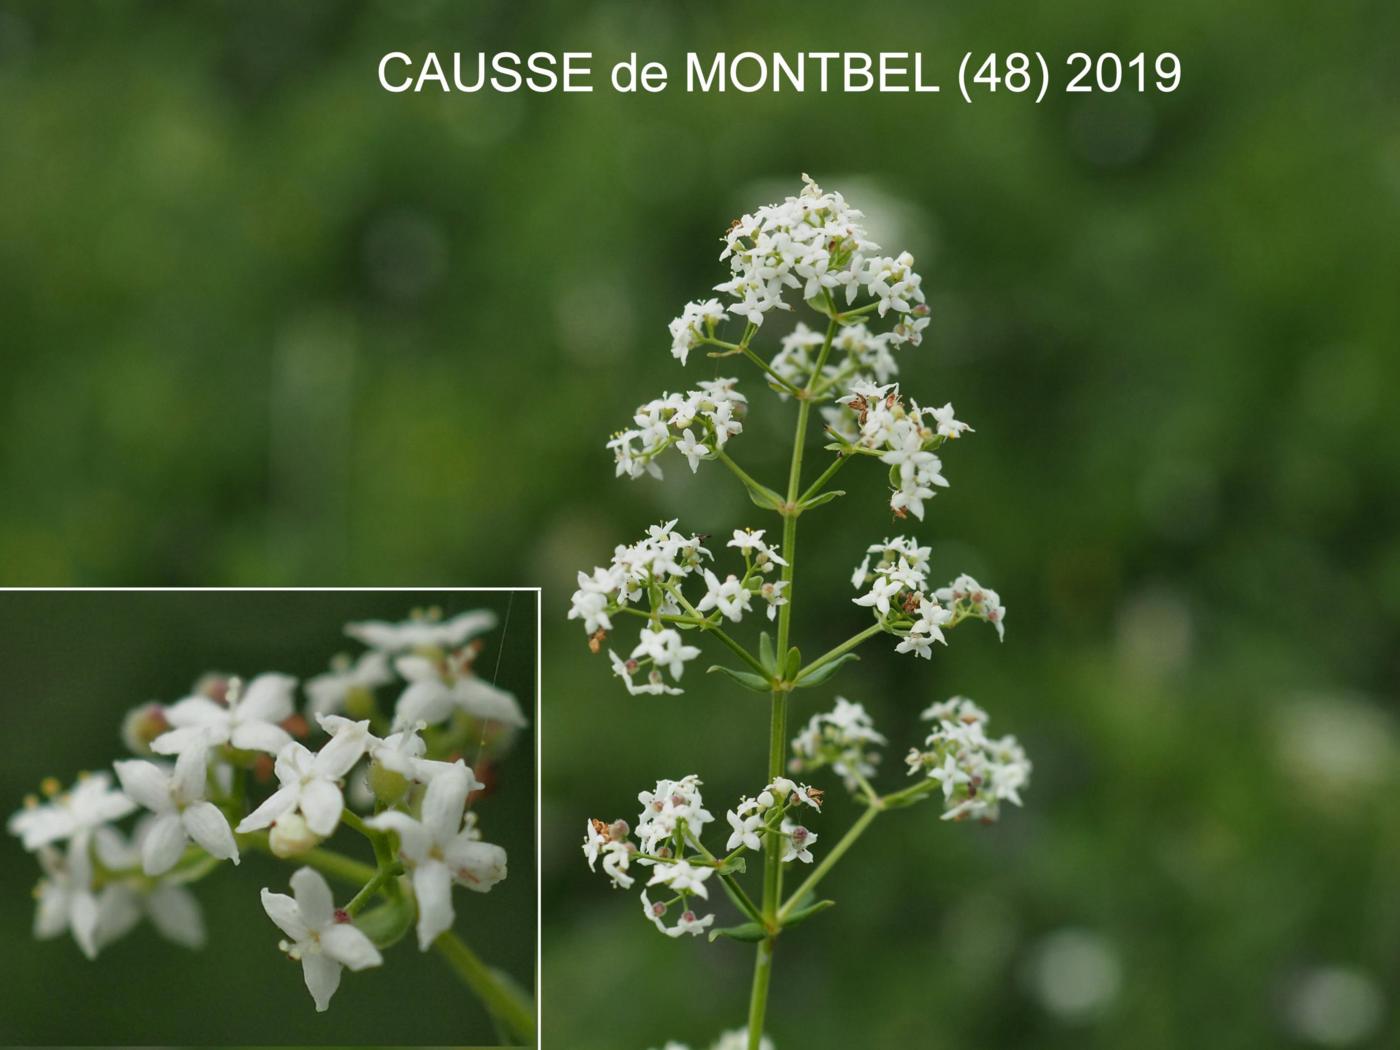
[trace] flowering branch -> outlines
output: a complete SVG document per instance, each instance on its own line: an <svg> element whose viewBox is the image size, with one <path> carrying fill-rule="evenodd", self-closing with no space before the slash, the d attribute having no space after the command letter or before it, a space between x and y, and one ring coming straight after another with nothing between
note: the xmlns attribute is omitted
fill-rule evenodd
<svg viewBox="0 0 1400 1050"><path fill-rule="evenodd" d="M770 711L766 785L725 814L731 832L722 861L700 841L713 816L704 806L698 775L661 781L638 797L643 806L635 830L624 820L587 822L585 859L624 889L649 872L641 897L644 916L670 938L707 933L755 943L756 953L746 1029L723 1038L723 1045L762 1049L776 941L790 928L832 904L813 899L816 888L881 813L943 794L944 820L995 820L1003 800L1018 804L1031 767L1016 739L985 736L986 713L959 697L925 710L933 730L906 761L915 786L881 795L871 783L884 741L862 706L840 697L789 741L788 715L795 691L823 685L876 634L892 635L896 652L929 659L948 631L971 618L990 623L1001 637L1006 613L997 593L962 575L945 587L929 586L930 549L903 535L869 546L850 580L874 622L805 665L792 639L799 517L844 494L826 486L854 458L877 459L890 473L889 511L895 520L922 519L938 488L947 488L938 451L972 429L956 418L951 403L931 410L900 394L894 350L919 343L930 318L911 255L886 256L865 236L860 213L807 179L801 194L738 219L724 238L732 277L714 289L733 301L691 301L671 324L672 354L683 366L696 347L717 347L712 357L742 357L756 365L773 394L798 402L785 495L763 486L731 459L727 443L742 434L750 405L732 377L646 402L608 443L619 477L662 477L660 457L674 447L694 473L701 462L720 460L758 505L783 519L780 544L770 547L762 530L736 528L725 546L743 559L731 572L717 571L702 537L676 531L676 520L652 527L638 543L616 547L611 564L580 573L569 616L582 622L592 651L601 653L620 613L645 619L636 646L608 653L614 674L633 695L678 695L685 666L700 656L703 636L713 635L744 667L711 667L744 689L768 695ZM820 813L823 791L789 778L829 768L866 803L866 810L785 901L782 887L788 866L812 863L817 835L797 819L807 809ZM798 298L827 322L816 331L799 322L768 361L751 346L766 317ZM804 460L814 406L821 413L833 458L804 489ZM716 876L745 922L716 928L706 882ZM776 633L760 632L756 652L735 640L721 624L737 624L762 609ZM741 885L746 853L764 858L758 902ZM739 342L721 340L716 331L732 315L746 322ZM871 328L888 317L895 323L883 333Z"/></svg>

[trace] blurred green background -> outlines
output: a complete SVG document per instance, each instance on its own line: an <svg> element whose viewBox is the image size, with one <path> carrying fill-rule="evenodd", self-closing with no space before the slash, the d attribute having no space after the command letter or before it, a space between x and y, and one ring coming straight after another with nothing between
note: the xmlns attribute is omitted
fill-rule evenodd
<svg viewBox="0 0 1400 1050"><path fill-rule="evenodd" d="M292 867L267 856L250 854L192 886L203 906L209 944L196 953L164 941L147 922L89 963L69 936L39 943L30 936L39 866L9 834L0 842L0 936L7 948L0 960L0 1043L32 1045L496 1044L493 1027L483 1008L434 953L420 954L411 936L387 951L382 969L345 976L328 1013L316 1013L299 971L276 947L282 934L268 921L257 896L261 886L284 892ZM118 734L125 711L141 703L178 700L209 670L251 676L271 669L304 679L321 672L334 654L362 649L342 633L344 622L369 618L401 619L413 608L437 605L447 613L490 608L510 621L485 636L479 667L489 676L499 660L499 681L532 713L536 659L536 595L532 592L16 592L0 593L0 624L5 670L0 699L8 730L0 770L0 805L7 816L50 775L69 785L79 771L104 769L127 753ZM507 849L510 875L487 896L456 892L457 931L483 958L528 988L534 983L536 948L535 764L533 733L528 730L496 768L496 789L474 802L485 838ZM372 863L367 845L344 829L330 843L336 850Z"/></svg>
<svg viewBox="0 0 1400 1050"><path fill-rule="evenodd" d="M724 275L717 238L734 215L796 189L803 170L868 210L877 241L916 253L935 312L928 340L901 355L906 391L928 404L951 400L978 431L944 457L951 486L918 531L945 577L966 569L1000 590L1010 610L1006 643L969 629L929 666L880 650L797 704L798 719L842 693L871 707L898 757L927 701L965 691L1027 745L1037 765L1027 807L993 829L946 827L929 808L892 818L827 885L840 904L781 943L771 1025L779 1046L1215 1047L1393 1045L1400 962L1397 688L1400 677L1400 449L1392 394L1400 374L1400 119L1396 5L1376 2L1133 5L801 4L473 3L0 4L0 413L0 567L10 583L539 583L545 587L544 874L546 1040L581 1050L707 1041L743 1018L750 952L663 939L581 862L583 818L635 815L635 793L660 777L700 772L717 810L763 777L764 707L695 674L683 699L627 698L563 617L574 576L663 516L706 533L764 521L721 474L670 468L666 484L614 482L603 442L637 403L711 372L670 360L665 322ZM375 86L383 52L574 48L672 60L687 50L923 49L946 91L929 96L397 96ZM1174 95L955 98L951 75L963 51L1013 50L1179 53L1185 76ZM864 545L893 531L874 470L841 475L850 496L803 521L804 596L794 640L813 653L864 623L845 582ZM760 398L734 456L765 480L780 475L792 410ZM816 829L829 842L853 814L836 801Z"/></svg>

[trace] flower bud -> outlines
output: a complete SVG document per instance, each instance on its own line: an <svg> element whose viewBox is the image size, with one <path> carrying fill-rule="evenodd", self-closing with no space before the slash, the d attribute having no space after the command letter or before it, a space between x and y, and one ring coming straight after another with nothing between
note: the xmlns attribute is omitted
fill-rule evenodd
<svg viewBox="0 0 1400 1050"><path fill-rule="evenodd" d="M123 741L132 753L144 755L153 755L150 745L157 738L169 730L170 726L165 716L163 707L155 702L136 707L129 711L124 719L121 732Z"/></svg>
<svg viewBox="0 0 1400 1050"><path fill-rule="evenodd" d="M277 857L285 859L300 855L319 845L322 839L313 832L300 814L294 812L279 818L272 827L269 838L270 849Z"/></svg>
<svg viewBox="0 0 1400 1050"><path fill-rule="evenodd" d="M345 698L345 711L347 716L354 720L362 720L370 718L377 713L375 697L371 690L363 686L353 686L348 691Z"/></svg>
<svg viewBox="0 0 1400 1050"><path fill-rule="evenodd" d="M402 774L387 768L378 762L372 762L369 768L368 779L369 786L376 799L386 804L394 804L402 798L410 786L410 781Z"/></svg>

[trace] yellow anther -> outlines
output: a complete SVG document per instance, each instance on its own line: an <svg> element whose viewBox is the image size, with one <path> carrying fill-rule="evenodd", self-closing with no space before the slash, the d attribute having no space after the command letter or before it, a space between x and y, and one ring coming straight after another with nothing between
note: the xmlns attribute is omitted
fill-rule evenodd
<svg viewBox="0 0 1400 1050"><path fill-rule="evenodd" d="M62 785L58 779L54 777L47 777L41 782L40 789L43 795L47 797L52 798L57 795L62 791Z"/></svg>

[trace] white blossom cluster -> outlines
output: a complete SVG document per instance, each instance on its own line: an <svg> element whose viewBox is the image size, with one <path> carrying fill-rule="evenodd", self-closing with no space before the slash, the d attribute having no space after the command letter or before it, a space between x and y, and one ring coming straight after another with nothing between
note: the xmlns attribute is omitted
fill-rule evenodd
<svg viewBox="0 0 1400 1050"><path fill-rule="evenodd" d="M638 877L632 873L633 865L652 871L640 895L644 916L669 937L696 936L714 924L715 914L697 915L695 899L709 903L708 879L725 870L740 870L733 863L745 850L762 852L764 835L780 835L784 844L783 862L812 862L810 847L818 836L787 816L802 805L820 809L821 791L778 777L753 798L745 797L726 815L731 829L724 859L718 859L700 844L705 826L715 819L704 805L699 777L693 774L680 779L658 781L654 790L640 792L638 800L643 806L634 832L624 819L609 824L594 818L587 822L582 849L591 871L600 863L615 888L631 889ZM674 925L665 920L675 907L680 909Z"/></svg>
<svg viewBox="0 0 1400 1050"><path fill-rule="evenodd" d="M688 362L688 354L706 339L712 339L717 325L729 316L727 312L715 298L702 301L693 301L685 306L680 316L670 322L669 329L672 340L672 355L684 365Z"/></svg>
<svg viewBox="0 0 1400 1050"><path fill-rule="evenodd" d="M849 390L860 384L885 383L898 374L898 365L891 351L900 343L893 332L875 333L863 323L856 322L840 327L834 334L829 354L813 387L825 390ZM791 387L803 388L812 380L826 335L798 321L793 331L782 339L779 351L770 362L771 369ZM832 421L847 416L841 409L829 410ZM787 398L785 389L775 387L780 397Z"/></svg>
<svg viewBox="0 0 1400 1050"><path fill-rule="evenodd" d="M942 819L958 821L972 819L988 822L997 820L1003 800L1021 806L1020 790L1028 785L1032 766L1024 750L1013 735L994 739L986 735L989 715L970 699L955 697L932 705L920 715L935 724L922 749L912 748L906 760L911 775L922 774L938 784L942 792L945 810Z"/></svg>
<svg viewBox="0 0 1400 1050"><path fill-rule="evenodd" d="M720 577L703 563L714 558L699 536L677 533L674 520L652 527L638 543L616 547L610 565L577 575L578 588L572 596L569 618L581 620L593 651L598 652L620 613L640 614L644 619L637 643L626 658L609 649L612 668L633 695L675 695L683 692L677 685L688 662L699 656L699 647L687 644L682 631L727 620L738 623L758 605L771 620L787 601L780 573L785 560L764 540L764 530L736 529L727 545L743 556L743 570ZM691 578L697 578L706 588L692 604L682 592Z"/></svg>
<svg viewBox="0 0 1400 1050"><path fill-rule="evenodd" d="M732 277L715 288L733 299L727 311L758 327L770 309L791 309L785 297L796 291L804 301L821 297L851 305L863 291L873 301L881 318L892 310L901 316L899 341L917 341L927 320L920 276L913 270L914 259L906 252L894 257L881 255L879 246L870 240L861 222L864 214L850 207L839 193L826 193L805 174L803 191L776 204L761 207L735 221L728 230L720 259L729 261ZM678 324L688 317L686 313L673 324L673 337Z"/></svg>
<svg viewBox="0 0 1400 1050"><path fill-rule="evenodd" d="M792 773L809 773L828 765L841 777L847 789L854 791L860 780L874 775L881 754L876 749L886 744L886 738L875 730L871 719L863 705L838 696L832 711L813 714L806 726L791 742L793 757L788 764Z"/></svg>
<svg viewBox="0 0 1400 1050"><path fill-rule="evenodd" d="M972 428L955 418L951 402L939 408L924 408L912 401L905 403L897 384L881 385L860 381L853 384L848 394L837 400L844 408L826 412L832 432L855 451L878 456L879 460L890 467L891 492L890 507L897 518L911 514L923 521L926 501L934 497L936 487L949 487L942 473L942 462L936 452L947 440L954 440Z"/></svg>
<svg viewBox="0 0 1400 1050"><path fill-rule="evenodd" d="M8 828L38 860L44 874L36 892L35 936L44 940L69 932L89 959L132 929L144 915L169 940L193 948L206 942L202 911L189 886L226 860L237 864L252 835L267 832L265 847L280 858L300 857L337 831L349 804L383 811L365 824L397 835L402 866L412 876L421 949L453 924L452 885L486 891L506 876L505 850L481 841L466 800L481 784L454 751L487 735L527 724L513 695L477 678L470 669L478 647L471 640L495 626L495 614L473 611L445 621L434 614L420 614L401 624L373 621L347 625L346 633L370 647L359 659L338 658L329 672L305 682L306 709L325 737L315 752L300 740L311 733L307 718L296 711L297 680L271 672L245 682L233 676L207 674L188 697L172 704L146 703L125 716L122 736L137 757L113 762L118 788L106 772L83 774L68 791L52 778L8 822ZM319 873L304 867L292 877L293 897L261 891L265 911L287 936L282 949L299 962L318 1010L325 1010L346 966L356 971L383 962L374 943L332 904L331 891ZM393 685L400 689L392 721L379 714L376 692ZM273 791L250 811L249 787L275 780ZM144 810L128 835L115 825Z"/></svg>
<svg viewBox="0 0 1400 1050"><path fill-rule="evenodd" d="M886 630L900 638L895 651L931 659L933 642L947 643L944 631L969 618L979 619L995 625L999 638L1004 636L1005 611L996 592L982 587L971 576L961 575L948 586L929 591L927 577L930 549L909 538L899 536L871 546L862 562L854 571L851 580L853 587L864 592L852 600L855 604L872 609Z"/></svg>
<svg viewBox="0 0 1400 1050"><path fill-rule="evenodd" d="M742 434L747 398L734 387L738 380L730 378L701 382L696 389L680 394L666 394L639 407L633 417L633 426L614 435L607 444L616 460L616 475L635 479L646 473L660 479L662 472L655 459L668 448L674 447L687 461L693 473L701 461L715 458L731 437Z"/></svg>

